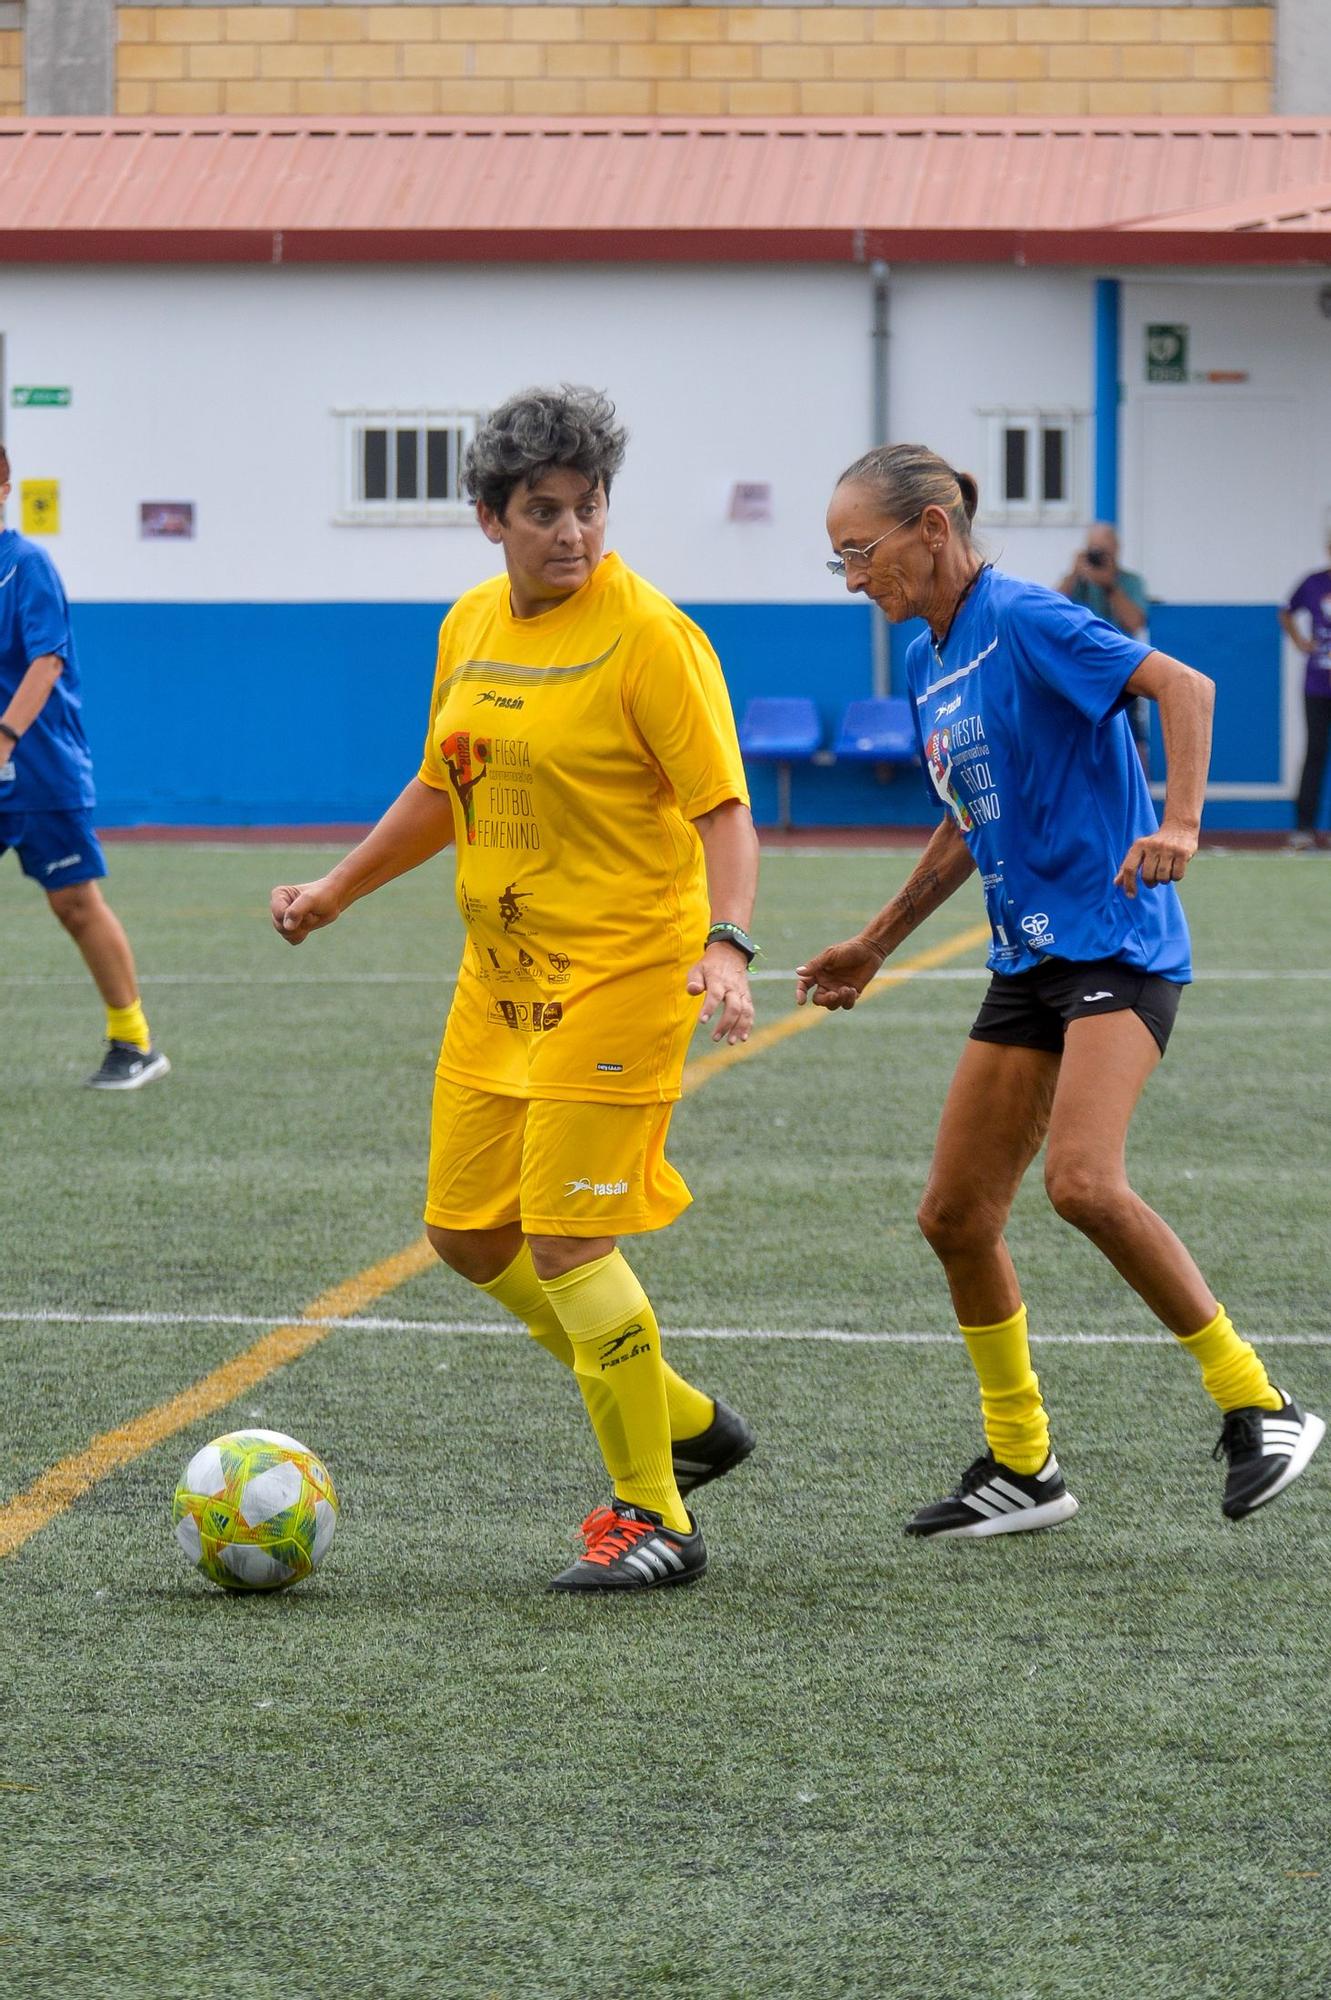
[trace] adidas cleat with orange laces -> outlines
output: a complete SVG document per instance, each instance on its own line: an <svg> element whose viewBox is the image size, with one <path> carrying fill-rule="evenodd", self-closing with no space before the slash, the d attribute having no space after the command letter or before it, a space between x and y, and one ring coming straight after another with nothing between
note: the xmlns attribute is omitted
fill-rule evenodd
<svg viewBox="0 0 1331 2000"><path fill-rule="evenodd" d="M609 1506L594 1509L580 1525L585 1545L583 1556L553 1579L547 1588L560 1593L605 1593L647 1589L690 1582L703 1574L708 1560L702 1535L691 1515L692 1532L686 1534L666 1528L660 1515L614 1498Z"/></svg>

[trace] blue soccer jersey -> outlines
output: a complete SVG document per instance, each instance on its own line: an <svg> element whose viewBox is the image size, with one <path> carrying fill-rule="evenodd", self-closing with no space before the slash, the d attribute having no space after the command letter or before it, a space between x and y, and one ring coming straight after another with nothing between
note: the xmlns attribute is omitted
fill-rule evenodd
<svg viewBox="0 0 1331 2000"><path fill-rule="evenodd" d="M95 805L91 758L83 727L79 675L64 588L49 556L40 547L11 530L0 532L0 711L4 710L32 662L46 655L59 655L65 666L40 714L25 732L11 760L4 755L9 739L0 744L0 812L61 811Z"/></svg>
<svg viewBox="0 0 1331 2000"><path fill-rule="evenodd" d="M1021 973L1051 958L1077 962L1115 958L1180 983L1191 980L1189 934L1176 888L1140 886L1131 900L1113 881L1133 841L1159 827L1123 705L1125 684L1151 650L1053 591L990 570L983 573L967 595L941 650L926 633L908 648L906 666L924 765L937 799L952 813L980 871L994 941L988 962L996 973Z"/></svg>

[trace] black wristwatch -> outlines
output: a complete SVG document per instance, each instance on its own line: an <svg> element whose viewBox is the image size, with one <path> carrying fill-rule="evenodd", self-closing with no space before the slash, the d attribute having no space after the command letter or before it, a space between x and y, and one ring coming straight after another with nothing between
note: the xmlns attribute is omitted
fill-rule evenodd
<svg viewBox="0 0 1331 2000"><path fill-rule="evenodd" d="M711 925L705 940L706 945L722 942L732 945L744 955L750 965L760 949L756 943L740 925L727 922L718 922Z"/></svg>

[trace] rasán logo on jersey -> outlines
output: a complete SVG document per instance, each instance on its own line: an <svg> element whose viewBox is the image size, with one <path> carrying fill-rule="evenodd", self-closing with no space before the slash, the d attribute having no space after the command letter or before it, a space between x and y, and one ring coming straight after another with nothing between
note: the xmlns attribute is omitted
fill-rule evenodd
<svg viewBox="0 0 1331 2000"><path fill-rule="evenodd" d="M521 710L524 705L524 697L504 695L491 688L477 693L475 705L490 703L500 710Z"/></svg>

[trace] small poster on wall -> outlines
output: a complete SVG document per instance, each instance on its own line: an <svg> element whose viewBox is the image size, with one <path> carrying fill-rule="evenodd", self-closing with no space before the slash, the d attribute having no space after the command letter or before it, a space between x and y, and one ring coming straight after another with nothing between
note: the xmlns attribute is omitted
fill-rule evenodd
<svg viewBox="0 0 1331 2000"><path fill-rule="evenodd" d="M195 503L181 501L140 502L139 513L141 538L177 540L195 538Z"/></svg>
<svg viewBox="0 0 1331 2000"><path fill-rule="evenodd" d="M21 530L24 535L30 537L59 534L60 530L60 492L59 481L51 479L38 480L24 480L20 482Z"/></svg>

